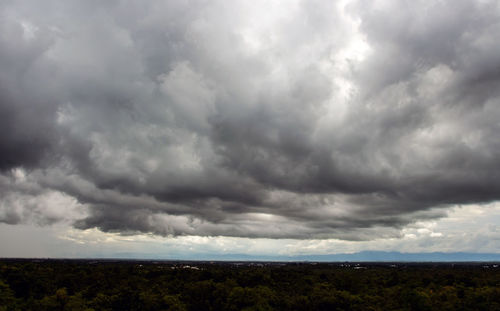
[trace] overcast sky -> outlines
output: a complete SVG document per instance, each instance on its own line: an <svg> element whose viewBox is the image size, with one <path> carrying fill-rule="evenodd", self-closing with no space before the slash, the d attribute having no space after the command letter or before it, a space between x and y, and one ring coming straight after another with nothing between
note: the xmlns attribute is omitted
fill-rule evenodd
<svg viewBox="0 0 500 311"><path fill-rule="evenodd" d="M500 251L500 117L500 2L487 0L395 1L330 0L250 1L108 1L0 0L0 256L93 256L124 252L183 254L201 252L231 252L261 254L339 253L371 249L409 251Z"/></svg>

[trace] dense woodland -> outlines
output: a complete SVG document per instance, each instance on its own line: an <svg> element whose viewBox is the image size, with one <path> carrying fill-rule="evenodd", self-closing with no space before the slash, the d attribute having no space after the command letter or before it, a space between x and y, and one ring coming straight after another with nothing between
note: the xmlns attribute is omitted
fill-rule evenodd
<svg viewBox="0 0 500 311"><path fill-rule="evenodd" d="M493 264L409 264L287 263L213 263L114 261L89 261L55 260L40 261L26 260L0 260L0 310L236 310L500 310L500 268Z"/></svg>

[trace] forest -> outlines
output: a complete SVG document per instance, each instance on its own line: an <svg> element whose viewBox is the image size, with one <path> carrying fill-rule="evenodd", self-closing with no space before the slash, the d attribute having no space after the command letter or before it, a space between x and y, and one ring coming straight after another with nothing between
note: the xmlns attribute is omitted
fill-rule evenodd
<svg viewBox="0 0 500 311"><path fill-rule="evenodd" d="M403 263L329 263L201 262L124 261L112 260L25 260L1 259L0 264L0 311L15 310L248 310L500 310L500 268L494 263L419 264Z"/></svg>

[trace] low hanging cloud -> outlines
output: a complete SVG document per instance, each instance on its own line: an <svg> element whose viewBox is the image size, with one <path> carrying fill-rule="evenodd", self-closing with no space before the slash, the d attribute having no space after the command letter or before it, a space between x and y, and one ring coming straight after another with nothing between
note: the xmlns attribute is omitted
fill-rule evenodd
<svg viewBox="0 0 500 311"><path fill-rule="evenodd" d="M70 220L79 229L93 228L126 234L145 232L162 235L187 235L292 238L336 238L356 241L400 235L403 225L444 216L451 205L494 202L500 199L500 45L500 6L498 1L414 1L410 3L395 1L286 1L231 1L108 1L22 1L0 3L0 117L0 222L12 224L29 222L44 225Z"/></svg>

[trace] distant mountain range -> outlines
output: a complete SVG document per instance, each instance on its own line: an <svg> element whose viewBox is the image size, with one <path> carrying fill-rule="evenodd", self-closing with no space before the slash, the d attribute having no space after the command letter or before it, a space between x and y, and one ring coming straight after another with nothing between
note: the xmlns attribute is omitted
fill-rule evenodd
<svg viewBox="0 0 500 311"><path fill-rule="evenodd" d="M266 255L226 254L212 254L208 253L198 254L190 254L166 256L163 254L149 254L121 253L113 254L115 258L151 259L186 260L203 260L226 261L301 261L324 262L472 262L479 261L500 262L500 253L478 253L456 252L449 253L443 252L413 253L390 252L382 251L363 251L358 253L342 254L308 255L285 256L277 255L272 256Z"/></svg>

